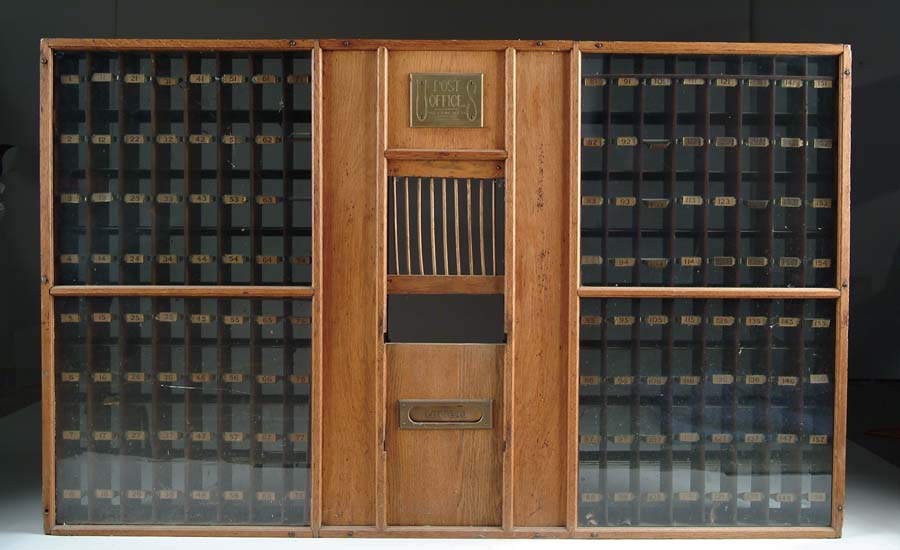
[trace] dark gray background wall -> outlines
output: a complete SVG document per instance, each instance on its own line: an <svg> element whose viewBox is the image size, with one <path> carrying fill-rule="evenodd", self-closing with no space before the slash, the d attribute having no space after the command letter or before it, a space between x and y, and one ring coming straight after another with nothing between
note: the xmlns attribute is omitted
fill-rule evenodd
<svg viewBox="0 0 900 550"><path fill-rule="evenodd" d="M900 189L894 162L900 143L900 56L900 33L895 26L900 5L863 1L786 2L782 0L682 1L545 1L534 7L521 2L456 0L449 2L394 0L291 2L284 0L81 0L34 0L0 5L0 142L18 146L4 157L7 215L0 223L0 369L15 369L18 387L39 386L38 85L40 37L264 38L371 37L375 38L544 39L814 42L850 43L854 53L852 294L850 378L862 379L900 379L900 339L894 334L900 303L900 288L891 283L900 276Z"/></svg>

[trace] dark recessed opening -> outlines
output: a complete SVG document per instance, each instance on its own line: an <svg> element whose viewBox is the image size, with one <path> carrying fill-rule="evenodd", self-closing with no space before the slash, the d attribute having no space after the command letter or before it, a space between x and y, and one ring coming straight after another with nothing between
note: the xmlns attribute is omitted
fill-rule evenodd
<svg viewBox="0 0 900 550"><path fill-rule="evenodd" d="M388 341L393 342L430 343L504 343L504 295L404 295L398 294L388 296Z"/></svg>

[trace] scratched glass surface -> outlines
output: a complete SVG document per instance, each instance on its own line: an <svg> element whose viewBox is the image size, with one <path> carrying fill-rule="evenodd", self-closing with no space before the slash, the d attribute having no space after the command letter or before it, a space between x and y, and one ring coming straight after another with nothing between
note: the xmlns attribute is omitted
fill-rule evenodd
<svg viewBox="0 0 900 550"><path fill-rule="evenodd" d="M581 273L583 285L835 287L836 129L836 57L606 55L582 55L581 160Z"/></svg>
<svg viewBox="0 0 900 550"><path fill-rule="evenodd" d="M266 285L311 283L311 65L309 52L239 53L157 53L76 52L58 54L55 89L56 135L57 284L135 284Z"/></svg>
<svg viewBox="0 0 900 550"><path fill-rule="evenodd" d="M159 298L59 298L56 303L56 388L57 516L59 524L309 524L311 303L306 300Z"/></svg>
<svg viewBox="0 0 900 550"><path fill-rule="evenodd" d="M831 524L831 504L835 326L833 301L791 300L585 299L581 300L579 396L579 477L578 522L580 526L708 526L731 525L764 526L826 526Z"/></svg>

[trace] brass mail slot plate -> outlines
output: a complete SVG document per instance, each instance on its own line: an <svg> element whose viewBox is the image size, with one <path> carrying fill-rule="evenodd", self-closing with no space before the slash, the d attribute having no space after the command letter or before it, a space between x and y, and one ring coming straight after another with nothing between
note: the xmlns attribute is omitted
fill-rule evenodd
<svg viewBox="0 0 900 550"><path fill-rule="evenodd" d="M410 73L410 127L439 128L483 128L483 73Z"/></svg>
<svg viewBox="0 0 900 550"><path fill-rule="evenodd" d="M493 399L467 399L455 400L433 399L413 399L411 400L399 400L399 429L489 429L493 428L492 415Z"/></svg>

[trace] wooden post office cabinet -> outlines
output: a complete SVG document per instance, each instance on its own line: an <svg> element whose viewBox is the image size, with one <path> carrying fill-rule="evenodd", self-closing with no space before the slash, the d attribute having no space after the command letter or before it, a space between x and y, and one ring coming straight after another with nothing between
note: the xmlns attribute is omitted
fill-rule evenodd
<svg viewBox="0 0 900 550"><path fill-rule="evenodd" d="M839 537L843 518L849 251L850 49L841 45L495 41L266 40L262 41L59 40L41 45L43 414L44 529L53 534L549 537Z"/></svg>

